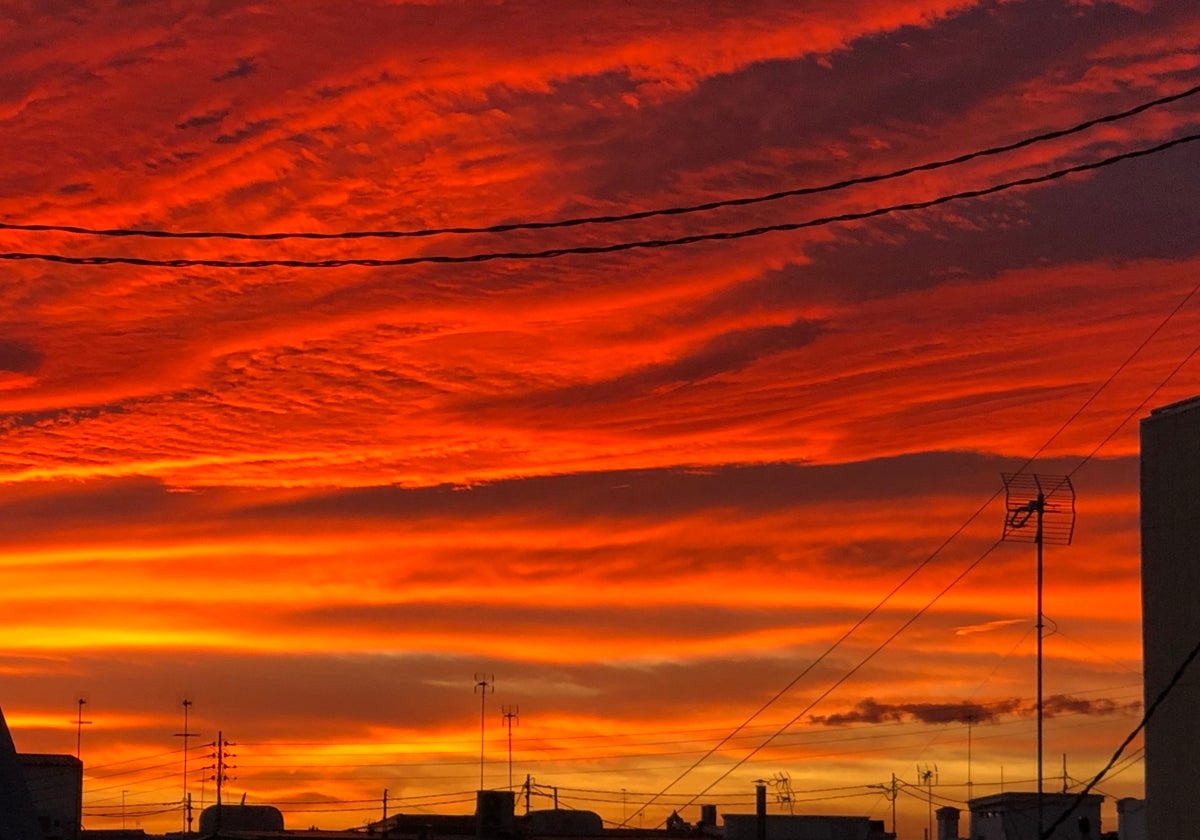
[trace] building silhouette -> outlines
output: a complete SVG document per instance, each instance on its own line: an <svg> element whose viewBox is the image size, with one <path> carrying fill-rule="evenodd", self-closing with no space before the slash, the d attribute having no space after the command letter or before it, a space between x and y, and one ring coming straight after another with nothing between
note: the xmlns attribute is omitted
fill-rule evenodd
<svg viewBox="0 0 1200 840"><path fill-rule="evenodd" d="M1195 811L1200 799L1200 663L1194 664L1179 680L1176 673L1200 640L1200 396L1154 410L1141 424L1141 528L1144 688L1147 710L1164 691L1169 692L1147 723L1145 734L1145 765L1146 827L1148 840L1170 840L1196 836Z"/></svg>

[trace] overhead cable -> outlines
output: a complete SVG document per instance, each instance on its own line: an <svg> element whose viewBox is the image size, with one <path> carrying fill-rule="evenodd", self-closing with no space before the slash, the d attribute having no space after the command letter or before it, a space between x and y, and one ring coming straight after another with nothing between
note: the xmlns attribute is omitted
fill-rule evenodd
<svg viewBox="0 0 1200 840"><path fill-rule="evenodd" d="M135 237L193 239L280 240L288 239L335 240L378 238L412 238L451 234L478 234L561 228L642 220L647 218L688 214L761 203L840 190L855 186L895 179L920 172L932 171L989 156L994 156L1085 131L1098 125L1120 121L1160 106L1178 101L1200 93L1200 85L1137 105L1126 110L1093 118L1070 127L1043 132L1012 142L966 153L953 157L901 168L888 172L865 175L817 186L796 188L762 195L726 199L696 204L645 210L622 214L576 217L556 220L503 223L477 227L463 226L401 230L366 230L335 232L278 232L256 233L221 231L201 231L179 232L162 230L121 228L99 229L73 225L0 223L0 230L51 232L110 237Z"/></svg>
<svg viewBox="0 0 1200 840"><path fill-rule="evenodd" d="M1119 760L1124 750L1145 727L1156 711L1182 679L1188 668L1200 653L1200 642L1199 640L1182 661L1168 682L1147 707L1144 714L1139 722L1118 747L1106 765L1083 788L1069 806L1058 817L1055 821L1040 834L1040 840L1052 840L1058 827L1084 802L1091 791L1105 776Z"/></svg>
<svg viewBox="0 0 1200 840"><path fill-rule="evenodd" d="M779 691L702 757L669 783L635 812L635 817L695 770L793 687L819 663L832 654L846 639L895 596L897 592L930 563L996 499L1001 491L997 491L981 505L944 541L847 631L835 641L786 686ZM1000 544L997 540L906 622L798 714L723 773L688 803L693 803L770 744L880 652L986 558ZM1018 472L1026 470L1082 413L1148 345L1200 290L1198 282L1117 368L1049 438L1023 463ZM1070 471L1072 476L1093 459L1108 441L1154 398L1200 350L1199 343L1175 365L1175 366L1109 434Z"/></svg>
<svg viewBox="0 0 1200 840"><path fill-rule="evenodd" d="M1003 182L986 187L946 194L927 200L903 203L789 223L762 226L735 231L720 231L666 239L639 240L587 246L573 246L535 251L488 252L458 255L426 255L397 258L338 258L322 260L276 259L236 260L193 258L160 259L124 256L73 256L60 254L19 252L0 253L0 261L40 261L73 265L125 265L168 268L202 267L240 269L273 267L307 269L352 267L398 267L425 264L453 264L476 263L500 260L540 260L572 255L595 255L642 249L666 248L710 241L724 241L755 237L770 233L794 231L924 209L964 199L983 197L1016 188L1050 182L1070 175L1099 169L1128 160L1153 155L1200 139L1200 134L1190 134L1155 145L1037 175Z"/></svg>

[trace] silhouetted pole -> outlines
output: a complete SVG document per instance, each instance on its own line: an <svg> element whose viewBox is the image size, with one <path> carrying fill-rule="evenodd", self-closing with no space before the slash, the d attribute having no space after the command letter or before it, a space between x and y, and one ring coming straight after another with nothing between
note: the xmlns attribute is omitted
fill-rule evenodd
<svg viewBox="0 0 1200 840"><path fill-rule="evenodd" d="M512 730L514 723L519 723L519 710L517 706L502 706L502 716L507 727L508 743L508 789L513 791L512 738Z"/></svg>
<svg viewBox="0 0 1200 840"><path fill-rule="evenodd" d="M224 783L232 778L227 775L227 771L234 768L234 765L228 765L225 760L233 755L226 751L234 743L224 740L222 732L218 730L218 737L216 743L216 750L214 756L216 761L214 778L216 786L216 813L214 834L220 834L222 815L222 794Z"/></svg>
<svg viewBox="0 0 1200 840"><path fill-rule="evenodd" d="M1037 750L1038 838L1041 840L1044 826L1044 814L1043 791L1044 786L1043 763L1044 734L1043 663L1044 628L1043 607L1043 546L1044 542L1043 519L1045 507L1044 493L1039 492L1035 501L1036 521L1036 583L1037 593L1036 600L1037 620L1036 627L1037 647L1036 651L1037 667L1036 706L1037 728Z"/></svg>
<svg viewBox="0 0 1200 840"><path fill-rule="evenodd" d="M191 733L188 727L189 707L194 704L190 700L185 698L182 702L184 721L183 731L173 736L183 738L183 799L185 806L185 833L191 833L192 827L192 812L190 806L190 797L188 791L188 777L187 773L188 753L188 738L196 736L196 733Z"/></svg>
<svg viewBox="0 0 1200 840"><path fill-rule="evenodd" d="M77 743L76 758L81 760L81 740L82 726L91 723L90 719L86 721L82 718L84 704L86 706L87 700L83 697L79 697L77 701L78 707L76 724L77 726Z"/></svg>
<svg viewBox="0 0 1200 840"><path fill-rule="evenodd" d="M1036 546L1036 569L1037 693L1036 706L1037 728L1037 836L1041 838L1044 828L1043 722L1044 714L1043 689L1043 649L1044 627L1043 602L1043 548L1047 537L1058 544L1069 545L1073 534L1075 494L1069 475L1018 474L1001 474L1006 487L1006 518L1002 539L1023 539L1022 530L1033 517L1035 522L1033 542ZM1045 520L1048 513L1051 517L1049 532Z"/></svg>
<svg viewBox="0 0 1200 840"><path fill-rule="evenodd" d="M891 793L890 797L891 805L892 832L894 838L896 834L896 810L897 790L896 777L894 773L891 774Z"/></svg>
<svg viewBox="0 0 1200 840"><path fill-rule="evenodd" d="M476 674L474 690L480 694L481 698L480 777L479 791L484 789L484 767L485 745L485 717L486 697L489 692L494 693L494 675Z"/></svg>

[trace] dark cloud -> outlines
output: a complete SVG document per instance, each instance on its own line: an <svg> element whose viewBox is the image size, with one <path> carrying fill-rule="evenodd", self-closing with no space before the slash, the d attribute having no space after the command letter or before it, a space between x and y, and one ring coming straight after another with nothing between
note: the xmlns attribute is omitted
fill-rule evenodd
<svg viewBox="0 0 1200 840"><path fill-rule="evenodd" d="M212 111L194 116L188 118L176 123L176 128L183 130L217 124L226 118L230 114L230 109L221 109L216 111Z"/></svg>
<svg viewBox="0 0 1200 840"><path fill-rule="evenodd" d="M662 389L696 386L724 374L737 372L764 358L806 347L822 336L822 324L801 320L785 325L755 327L721 333L676 359L663 363L648 365L611 379L580 385L574 385L548 392L525 394L508 402L521 402L542 408L606 403L615 400L646 396ZM487 403L492 409L506 401L500 400Z"/></svg>
<svg viewBox="0 0 1200 840"><path fill-rule="evenodd" d="M43 359L39 350L30 343L16 340L0 339L0 370L9 372L26 374L35 373L41 367Z"/></svg>
<svg viewBox="0 0 1200 840"><path fill-rule="evenodd" d="M468 490L447 486L423 488L378 487L324 492L244 507L241 515L292 518L334 515L368 519L449 515L469 521L480 516L555 511L557 516L580 517L670 516L719 508L772 512L816 502L892 500L932 493L984 494L980 501L1001 485L999 474L1020 465L1011 460L968 453L930 452L847 464L810 465L787 463L724 466L700 469L621 470L523 478L476 485ZM1136 458L1094 463L1091 475L1099 480L1112 470L1123 477L1136 467ZM1067 472L1075 463L1046 461L1045 471Z"/></svg>
<svg viewBox="0 0 1200 840"><path fill-rule="evenodd" d="M1112 4L1078 14L1066 4L1040 4L1040 14L1030 14L1028 2L1002 5L982 4L939 20L936 26L903 28L858 39L830 56L815 55L756 63L734 73L711 76L690 94L627 116L618 129L600 135L595 126L579 126L593 136L607 136L601 161L621 160L622 169L596 173L598 194L620 199L632 191L671 186L663 180L690 171L750 160L761 148L788 148L802 132L811 146L797 174L813 184L829 178L844 165L838 156L823 150L849 145L853 163L865 166L879 154L865 142L888 136L879 126L892 126L892 144L939 148L939 137L912 126L935 125L981 101L1003 95L1072 59L1085 60L1090 51L1110 42L1114 28L1127 33L1152 32L1174 13L1168 7L1146 14Z"/></svg>
<svg viewBox="0 0 1200 840"><path fill-rule="evenodd" d="M248 123L234 131L219 135L214 142L222 144L236 143L258 135L278 125L278 121L273 119L265 119Z"/></svg>
<svg viewBox="0 0 1200 840"><path fill-rule="evenodd" d="M1107 698L1089 699L1074 697L1067 695L1052 695L1045 698L1043 704L1043 712L1046 717L1075 714L1090 715L1107 715L1132 712L1139 710L1143 706L1140 701L1121 703Z"/></svg>
<svg viewBox="0 0 1200 840"><path fill-rule="evenodd" d="M891 704L879 702L873 698L866 698L855 705L851 711L827 715L816 715L808 717L812 723L827 726L841 726L855 724L897 723L915 721L927 724L966 723L990 723L1006 716L1027 717L1036 714L1036 706L1028 702L1015 698L991 702L985 705L972 702L932 703L928 702ZM1141 707L1140 702L1120 703L1107 698L1090 700L1063 695L1052 695L1043 700L1043 713L1045 717L1069 714L1092 715L1108 715L1135 711Z"/></svg>
<svg viewBox="0 0 1200 840"><path fill-rule="evenodd" d="M240 57L234 67L213 77L212 80L216 82L221 82L237 78L243 78L249 76L257 71L257 64L254 59L247 57Z"/></svg>

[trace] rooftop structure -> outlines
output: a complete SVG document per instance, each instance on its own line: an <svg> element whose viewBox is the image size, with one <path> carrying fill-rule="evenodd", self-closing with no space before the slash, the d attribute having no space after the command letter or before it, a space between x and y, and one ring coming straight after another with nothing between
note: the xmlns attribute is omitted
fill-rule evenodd
<svg viewBox="0 0 1200 840"><path fill-rule="evenodd" d="M1155 410L1141 422L1141 527L1144 688L1147 709L1169 687L1169 693L1145 726L1146 837L1150 840L1171 840L1195 835L1195 806L1200 800L1200 728L1194 723L1200 708L1200 665L1196 665L1181 681L1175 676L1200 637L1200 531L1200 396Z"/></svg>

